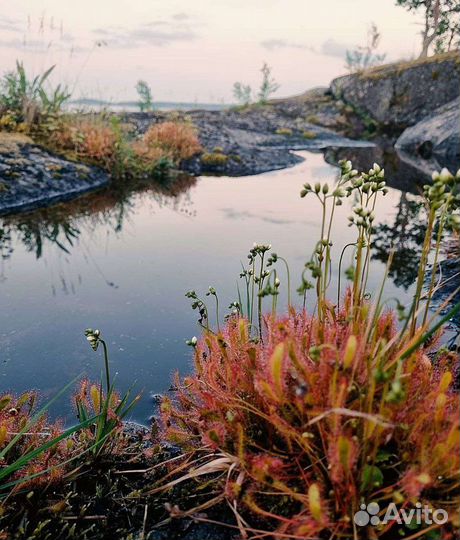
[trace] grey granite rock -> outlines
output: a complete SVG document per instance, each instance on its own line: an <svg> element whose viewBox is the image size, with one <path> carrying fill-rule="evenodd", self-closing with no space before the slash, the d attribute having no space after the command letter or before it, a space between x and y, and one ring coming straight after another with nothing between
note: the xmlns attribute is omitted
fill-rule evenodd
<svg viewBox="0 0 460 540"><path fill-rule="evenodd" d="M458 52L434 56L422 61L396 63L375 68L362 72L337 78L331 82L331 91L336 99L341 99L356 109L358 113L369 116L387 129L400 132L407 127L413 125L432 113L439 107L457 98L460 94L460 56Z"/></svg>
<svg viewBox="0 0 460 540"><path fill-rule="evenodd" d="M398 150L427 159L436 159L441 165L450 168L454 173L460 162L460 98L457 99L435 110L434 113L413 126L406 129L398 139L395 145Z"/></svg>
<svg viewBox="0 0 460 540"><path fill-rule="evenodd" d="M15 134L0 133L0 215L33 209L40 206L46 206L64 200L70 199L100 188L108 184L109 178L105 172L97 168L73 162L52 154L35 145L27 137Z"/></svg>

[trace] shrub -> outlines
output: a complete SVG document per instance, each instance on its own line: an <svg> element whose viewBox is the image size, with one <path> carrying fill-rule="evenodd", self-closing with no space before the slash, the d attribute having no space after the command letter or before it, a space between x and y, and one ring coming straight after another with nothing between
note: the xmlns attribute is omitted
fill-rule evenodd
<svg viewBox="0 0 460 540"><path fill-rule="evenodd" d="M202 150L194 127L188 124L175 122L164 122L150 127L144 135L142 140L147 148L158 148L162 150L165 156L169 157L176 163L189 159Z"/></svg>
<svg viewBox="0 0 460 540"><path fill-rule="evenodd" d="M88 160L91 162L99 164L109 169L115 158L119 138L112 125L101 117L93 116L82 117L71 115L67 115L59 118L52 123L46 126L47 131L44 135L46 142L56 149L73 153L76 157Z"/></svg>
<svg viewBox="0 0 460 540"><path fill-rule="evenodd" d="M84 119L76 128L74 139L75 149L78 154L93 160L104 162L109 162L113 157L116 150L115 145L117 141L116 135L111 127L101 122L84 121Z"/></svg>

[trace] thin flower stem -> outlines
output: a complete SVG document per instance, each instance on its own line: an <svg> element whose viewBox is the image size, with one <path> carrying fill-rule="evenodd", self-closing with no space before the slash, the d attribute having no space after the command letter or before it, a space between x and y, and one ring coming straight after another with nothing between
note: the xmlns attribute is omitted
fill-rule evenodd
<svg viewBox="0 0 460 540"><path fill-rule="evenodd" d="M106 376L107 396L109 395L111 386L110 379L109 358L108 348L106 343L104 339L99 338L99 340L102 344L103 346L104 356L105 368Z"/></svg>

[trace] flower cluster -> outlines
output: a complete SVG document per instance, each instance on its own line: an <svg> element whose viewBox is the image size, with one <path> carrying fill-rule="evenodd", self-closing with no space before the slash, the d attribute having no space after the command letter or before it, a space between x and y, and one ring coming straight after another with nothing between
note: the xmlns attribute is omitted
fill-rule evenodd
<svg viewBox="0 0 460 540"><path fill-rule="evenodd" d="M89 328L84 331L87 340L94 351L97 351L99 345L101 340L100 335L100 331L96 329L97 330L94 330L90 328Z"/></svg>
<svg viewBox="0 0 460 540"><path fill-rule="evenodd" d="M440 172L435 172L432 174L433 184L424 186L424 194L429 204L433 211L444 211L446 214L446 225L455 230L460 230L460 215L456 212L460 207L460 168L454 176L447 168L443 168Z"/></svg>

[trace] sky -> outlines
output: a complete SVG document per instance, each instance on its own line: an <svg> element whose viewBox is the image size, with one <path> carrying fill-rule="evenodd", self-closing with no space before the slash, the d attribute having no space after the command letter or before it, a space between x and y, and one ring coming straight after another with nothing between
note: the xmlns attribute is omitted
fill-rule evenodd
<svg viewBox="0 0 460 540"><path fill-rule="evenodd" d="M271 66L273 75L280 86L276 96L295 95L315 86L325 86L335 77L345 73L345 51L366 43L368 26L375 21L382 36L379 48L388 61L417 56L420 46L420 19L396 5L394 0L105 0L0 0L0 73L11 70L19 58L34 75L54 64L53 82L63 82L73 91L73 97L88 97L113 101L136 99L135 84L141 78L151 86L154 100L220 103L232 101L233 82L240 81L256 88L260 82L260 68L265 61Z"/></svg>

